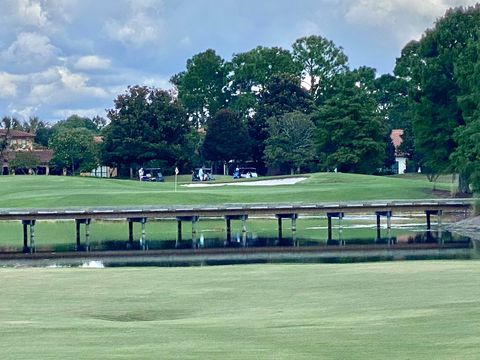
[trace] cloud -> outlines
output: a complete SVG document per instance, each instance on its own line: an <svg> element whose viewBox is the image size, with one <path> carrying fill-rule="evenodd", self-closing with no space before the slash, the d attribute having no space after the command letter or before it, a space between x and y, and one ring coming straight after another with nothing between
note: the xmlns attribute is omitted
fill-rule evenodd
<svg viewBox="0 0 480 360"><path fill-rule="evenodd" d="M43 73L32 76L32 80L38 81L32 88L28 96L28 102L32 104L48 103L49 104L57 104L88 99L100 98L105 99L111 96L105 89L97 86L90 86L88 83L89 79L86 75L79 73L74 73L65 67L58 67L52 68Z"/></svg>
<svg viewBox="0 0 480 360"><path fill-rule="evenodd" d="M20 80L21 80L22 76L10 74L5 72L0 72L0 98L6 99L7 98L12 98L16 96L17 96L17 86L16 82Z"/></svg>
<svg viewBox="0 0 480 360"><path fill-rule="evenodd" d="M161 12L163 5L163 1L159 0L147 0L135 1L131 0L127 2L128 10L125 12L131 16L123 20L117 19L110 19L106 21L105 29L107 36L113 40L121 42L125 45L142 46L149 43L153 43L159 41L166 29L165 22L161 16Z"/></svg>
<svg viewBox="0 0 480 360"><path fill-rule="evenodd" d="M31 32L21 32L18 36L16 40L5 50L1 53L1 58L8 63L14 68L30 71L42 68L43 67L58 62L58 56L60 55L61 51L50 43L50 39L46 36Z"/></svg>
<svg viewBox="0 0 480 360"><path fill-rule="evenodd" d="M345 13L345 18L350 24L363 25L384 29L395 36L399 42L402 44L414 38L418 39L427 27L431 27L435 19L443 15L448 8L461 5L472 5L477 1L471 0L424 0L420 1L416 0L359 0L352 3Z"/></svg>
<svg viewBox="0 0 480 360"><path fill-rule="evenodd" d="M77 70L82 70L86 71L91 70L103 70L107 69L111 66L111 62L109 59L98 57L100 56L93 55L89 55L87 56L83 56L79 58L76 62L74 66Z"/></svg>
<svg viewBox="0 0 480 360"><path fill-rule="evenodd" d="M105 111L105 109L100 107L95 107L97 108L82 108L70 109L68 108L55 110L53 113L56 117L63 119L65 119L72 115L79 115L77 116L92 118L98 115L99 116L104 117L106 116Z"/></svg>

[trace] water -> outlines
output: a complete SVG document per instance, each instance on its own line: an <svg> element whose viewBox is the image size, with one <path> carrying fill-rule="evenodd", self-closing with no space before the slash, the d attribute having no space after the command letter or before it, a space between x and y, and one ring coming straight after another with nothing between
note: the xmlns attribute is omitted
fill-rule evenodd
<svg viewBox="0 0 480 360"><path fill-rule="evenodd" d="M331 239L327 239L326 223L324 218L300 218L297 223L297 231L291 231L289 222L284 220L282 238L278 237L276 219L250 219L247 233L241 232L241 226L232 227L231 237L227 239L223 221L216 220L205 220L193 237L189 223L184 225L182 241L176 240L176 222L172 221L149 222L147 228L147 236L144 244L138 238L132 242L124 240L109 239L110 234L116 231L107 231L113 226L118 227L121 235L126 236L125 222L107 223L96 222L98 229L92 229L91 241L86 245L82 236L81 252L71 254L76 250L74 241L46 245L43 239L36 240L36 258L51 259L46 266L77 266L99 268L105 266L149 265L162 266L179 266L223 264L279 262L346 262L409 259L468 259L478 256L471 239L443 231L442 227L436 226L430 231L425 231L424 217L395 217L391 229L387 229L385 224L377 231L374 216L352 216L340 222L334 221ZM20 254L22 249L18 246L0 247L0 265L15 262L11 255ZM101 227L104 238L96 241L95 237ZM39 260L37 264L46 264ZM171 227L175 230L168 232Z"/></svg>

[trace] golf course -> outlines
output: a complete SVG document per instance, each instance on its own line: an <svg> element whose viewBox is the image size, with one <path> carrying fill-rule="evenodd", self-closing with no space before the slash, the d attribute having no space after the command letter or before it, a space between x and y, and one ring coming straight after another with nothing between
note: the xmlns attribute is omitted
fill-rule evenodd
<svg viewBox="0 0 480 360"><path fill-rule="evenodd" d="M480 262L476 260L434 260L339 264L269 264L193 267L129 267L103 268L94 263L86 267L29 268L0 267L0 352L2 360L21 359L353 359L477 359L480 342ZM441 178L433 192L431 183L419 176L380 177L348 174L323 173L307 175L305 180L293 185L269 186L224 186L189 188L187 177L180 177L176 192L172 177L164 183L70 177L0 176L0 202L2 208L47 208L189 204L308 202L389 199L420 199L447 196L452 188L449 177ZM56 243L72 237L72 225L68 222L46 222L38 225L38 242ZM0 245L20 244L21 225L13 221L0 223ZM104 240L111 236L125 236L125 224L93 223L92 234ZM159 233L174 237L175 229L166 222L149 224ZM251 226L274 232L275 220L256 219ZM299 232L323 224L324 220L307 219L299 221ZM205 220L204 228L215 228L215 223ZM232 180L220 177L215 183Z"/></svg>
<svg viewBox="0 0 480 360"><path fill-rule="evenodd" d="M0 203L2 208L57 208L73 206L129 206L177 204L181 205L237 203L276 203L342 201L388 199L418 199L433 198L438 196L432 192L433 185L422 175L388 177L335 173L318 173L306 175L307 179L294 185L276 186L218 186L194 188L183 186L190 183L190 176L180 176L176 193L173 178L167 178L165 183L143 182L128 180L105 179L78 177L44 176L0 176ZM436 183L436 189L443 190L448 197L453 185L450 177L443 177ZM217 185L222 182L232 183L231 177L218 177L217 180L206 183L206 185ZM256 179L249 179L253 184Z"/></svg>

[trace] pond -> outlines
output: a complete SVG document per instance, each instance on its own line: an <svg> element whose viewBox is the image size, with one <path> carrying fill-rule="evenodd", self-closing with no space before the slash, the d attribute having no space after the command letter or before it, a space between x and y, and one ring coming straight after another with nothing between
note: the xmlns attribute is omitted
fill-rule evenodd
<svg viewBox="0 0 480 360"><path fill-rule="evenodd" d="M244 232L240 221L232 222L231 236L227 236L224 221L217 219L202 219L196 224L194 233L189 223L182 223L182 239L178 239L177 224L175 220L157 220L147 222L145 242L140 241L140 224L135 224L133 242L128 241L127 223L123 221L99 221L92 224L88 245L83 232L80 250L90 250L76 253L84 258L104 258L101 263L109 266L132 265L196 265L260 262L339 262L408 259L469 259L476 256L475 246L470 238L459 236L443 230L445 224L458 220L453 217L443 217L443 224L433 223L431 231L426 231L425 217L412 215L393 217L390 229L384 222L378 230L375 216L363 215L334 220L330 240L325 217L301 217L297 220L293 232L290 220L284 219L279 235L277 218L249 218ZM62 258L65 263L72 252L76 250L74 235L74 223L69 221L39 222L36 227L35 255L39 258ZM18 222L0 223L0 255L4 264L11 254L21 253L21 234ZM72 255L72 264L79 264L78 256ZM129 261L123 259L128 253ZM142 257L141 261L133 257Z"/></svg>

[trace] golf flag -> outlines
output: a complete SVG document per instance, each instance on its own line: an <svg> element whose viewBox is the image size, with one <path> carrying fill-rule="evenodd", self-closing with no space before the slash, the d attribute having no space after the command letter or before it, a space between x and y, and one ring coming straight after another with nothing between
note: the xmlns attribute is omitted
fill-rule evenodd
<svg viewBox="0 0 480 360"><path fill-rule="evenodd" d="M175 169L175 175L178 175L179 174L179 170L177 166Z"/></svg>

